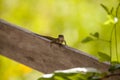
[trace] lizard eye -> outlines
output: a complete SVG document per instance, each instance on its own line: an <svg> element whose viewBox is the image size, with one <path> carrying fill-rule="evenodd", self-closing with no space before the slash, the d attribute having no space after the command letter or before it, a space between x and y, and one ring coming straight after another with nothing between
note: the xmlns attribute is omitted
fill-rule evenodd
<svg viewBox="0 0 120 80"><path fill-rule="evenodd" d="M58 37L65 37L62 35L58 35Z"/></svg>

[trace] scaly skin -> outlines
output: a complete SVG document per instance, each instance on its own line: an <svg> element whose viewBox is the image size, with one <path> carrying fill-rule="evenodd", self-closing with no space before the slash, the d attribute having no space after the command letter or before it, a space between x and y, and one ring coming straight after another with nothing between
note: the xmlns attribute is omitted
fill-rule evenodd
<svg viewBox="0 0 120 80"><path fill-rule="evenodd" d="M53 43L61 45L63 45L63 42L66 46L66 41L64 40L64 36L62 35L58 35L58 38L54 38L49 36L44 36L36 34L38 36L46 38L50 40L51 40L51 45Z"/></svg>

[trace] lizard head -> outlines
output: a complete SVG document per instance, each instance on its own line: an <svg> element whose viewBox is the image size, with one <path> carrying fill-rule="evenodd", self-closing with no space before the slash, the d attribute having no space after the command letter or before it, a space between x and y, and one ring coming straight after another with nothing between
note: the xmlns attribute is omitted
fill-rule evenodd
<svg viewBox="0 0 120 80"><path fill-rule="evenodd" d="M59 40L64 40L64 36L62 35L58 35Z"/></svg>

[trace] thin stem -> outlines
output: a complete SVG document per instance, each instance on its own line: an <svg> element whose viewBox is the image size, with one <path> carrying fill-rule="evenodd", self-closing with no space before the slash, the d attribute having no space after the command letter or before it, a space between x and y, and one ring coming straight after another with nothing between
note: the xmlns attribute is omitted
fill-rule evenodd
<svg viewBox="0 0 120 80"><path fill-rule="evenodd" d="M110 54L111 60L109 61L112 61L112 35L114 31L115 27L113 27L111 32L110 39Z"/></svg>
<svg viewBox="0 0 120 80"><path fill-rule="evenodd" d="M116 52L117 61L119 61L118 55L118 51L117 42L117 28L116 23L114 27L115 27L115 40Z"/></svg>
<svg viewBox="0 0 120 80"><path fill-rule="evenodd" d="M105 40L100 38L98 39L105 42L111 42L109 40Z"/></svg>
<svg viewBox="0 0 120 80"><path fill-rule="evenodd" d="M116 52L117 61L119 61L118 54L118 49L117 45L118 47L117 42L117 24L116 22L114 26L115 28L115 40ZM118 17L118 12L120 5L120 3L119 3L116 9L116 17Z"/></svg>
<svg viewBox="0 0 120 80"><path fill-rule="evenodd" d="M112 29L110 37L110 50L111 62L112 60L112 36L115 28L115 41L116 53L117 61L119 61L118 53L117 40L117 23L115 23ZM116 9L116 13L115 17L118 17L118 12L120 5L120 1Z"/></svg>

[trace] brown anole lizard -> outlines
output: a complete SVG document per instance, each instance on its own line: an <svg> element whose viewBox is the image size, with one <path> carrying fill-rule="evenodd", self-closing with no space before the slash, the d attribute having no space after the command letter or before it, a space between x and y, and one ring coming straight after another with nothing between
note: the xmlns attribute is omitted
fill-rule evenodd
<svg viewBox="0 0 120 80"><path fill-rule="evenodd" d="M57 36L59 37L55 38L49 36L45 36L37 34L35 35L46 38L50 40L51 40L51 44L54 43L59 45L59 46L63 45L63 42L66 46L67 45L63 35L59 35Z"/></svg>

